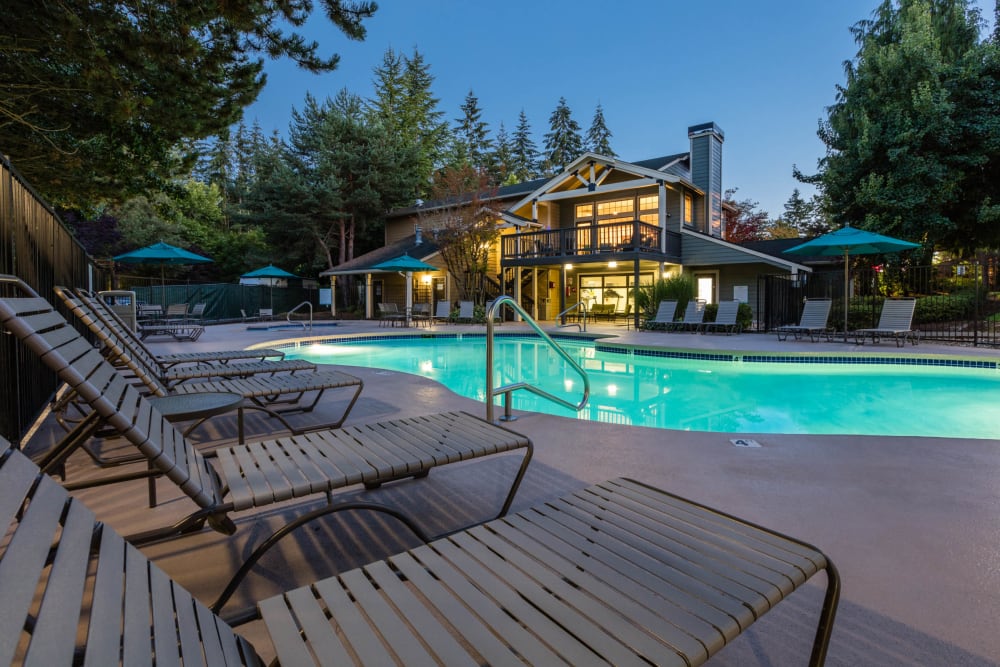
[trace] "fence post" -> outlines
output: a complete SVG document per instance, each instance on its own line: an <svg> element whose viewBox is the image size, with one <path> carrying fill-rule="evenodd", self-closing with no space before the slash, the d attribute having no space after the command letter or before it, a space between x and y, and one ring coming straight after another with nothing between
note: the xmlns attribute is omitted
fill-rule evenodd
<svg viewBox="0 0 1000 667"><path fill-rule="evenodd" d="M978 347L980 314L979 299L981 292L981 287L979 277L979 262L973 263L974 273L974 310L973 333L973 347Z"/></svg>

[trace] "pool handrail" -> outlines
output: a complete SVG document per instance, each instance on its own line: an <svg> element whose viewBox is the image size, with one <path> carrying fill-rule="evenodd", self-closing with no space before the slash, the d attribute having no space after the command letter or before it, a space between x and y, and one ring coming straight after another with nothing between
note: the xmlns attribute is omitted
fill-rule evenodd
<svg viewBox="0 0 1000 667"><path fill-rule="evenodd" d="M286 315L286 319L290 325L298 323L301 324L304 330L313 330L313 308L311 302L307 301L303 301L290 310ZM290 316L304 306L308 306L309 314L308 327L305 322L306 321L293 322Z"/></svg>
<svg viewBox="0 0 1000 667"><path fill-rule="evenodd" d="M511 414L511 395L514 390L523 389L573 410L580 411L588 403L590 391L589 377L584 369L540 327L536 321L509 295L500 295L486 311L486 420L491 423L495 423L494 414L494 397L504 394L504 410L503 421L512 421L516 418ZM583 378L583 397L577 405L535 386L522 381L494 388L493 358L494 326L494 319L503 305L507 305L523 318L525 322Z"/></svg>
<svg viewBox="0 0 1000 667"><path fill-rule="evenodd" d="M563 310L563 311L556 315L555 319L561 323L559 327L576 326L582 332L586 332L586 326L588 311L587 305L585 301L580 301ZM581 313L579 321L572 323L564 323L564 319L567 314L574 309L579 309Z"/></svg>

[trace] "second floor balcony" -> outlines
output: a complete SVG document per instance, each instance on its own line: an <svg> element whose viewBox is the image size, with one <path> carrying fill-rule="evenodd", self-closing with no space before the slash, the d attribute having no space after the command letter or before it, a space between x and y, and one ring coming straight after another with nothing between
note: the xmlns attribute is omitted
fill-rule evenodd
<svg viewBox="0 0 1000 667"><path fill-rule="evenodd" d="M613 259L629 260L637 258L675 263L681 260L681 235L675 232L664 232L660 227L636 220L631 221L580 226L564 229L531 231L502 236L502 262L508 265L514 264L525 265L585 261L589 258L604 260Z"/></svg>

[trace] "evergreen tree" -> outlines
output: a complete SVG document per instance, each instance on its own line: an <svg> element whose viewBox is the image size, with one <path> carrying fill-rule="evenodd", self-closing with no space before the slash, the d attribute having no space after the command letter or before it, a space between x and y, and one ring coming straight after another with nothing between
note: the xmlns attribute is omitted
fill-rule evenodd
<svg viewBox="0 0 1000 667"><path fill-rule="evenodd" d="M501 120L496 136L494 144L495 148L489 157L487 165L487 171L489 172L491 183L496 184L507 183L511 173L512 155L512 144L510 136L506 131L504 123Z"/></svg>
<svg viewBox="0 0 1000 667"><path fill-rule="evenodd" d="M312 1L188 3L4 0L0 38L0 144L24 176L52 202L75 202L105 199L115 201L170 178L179 160L174 148L184 139L199 140L217 134L236 122L264 85L263 58L288 57L313 73L336 69L338 56L319 57L317 43L281 29L281 22L299 27L313 11ZM373 15L376 3L365 0L321 0L328 18L349 39L364 39L364 20Z"/></svg>
<svg viewBox="0 0 1000 667"><path fill-rule="evenodd" d="M571 162L584 152L584 146L580 131L580 126L572 117L571 111L564 97L560 97L556 107L549 118L550 130L544 137L545 141L544 148L545 154L543 170L550 176L562 171Z"/></svg>
<svg viewBox="0 0 1000 667"><path fill-rule="evenodd" d="M810 202L802 198L799 189L795 188L792 194L784 204L784 213L781 218L784 223L791 226L801 235L810 235L809 231L812 225L814 212Z"/></svg>
<svg viewBox="0 0 1000 667"><path fill-rule="evenodd" d="M859 47L855 60L845 64L847 79L818 134L828 148L816 176L796 175L805 182L818 184L828 199L828 208L837 226L848 223L885 234L923 242L928 253L935 247L963 253L1000 244L1000 130L994 110L1000 105L1000 60L995 42L979 43L980 14L965 0L883 0L870 20L860 21L851 29Z"/></svg>
<svg viewBox="0 0 1000 667"><path fill-rule="evenodd" d="M375 96L367 103L367 114L369 119L381 125L388 134L399 138L404 145L414 148L415 163L409 166L417 173L421 196L426 194L430 186L431 174L444 163L451 136L447 123L443 120L444 112L438 108L439 101L431 91L433 79L422 55L416 49L408 59L390 49L384 55L382 65L375 70Z"/></svg>
<svg viewBox="0 0 1000 667"><path fill-rule="evenodd" d="M538 176L538 150L531 136L531 129L527 116L522 108L512 139L511 154L508 171L510 180L516 183L528 181Z"/></svg>
<svg viewBox="0 0 1000 667"><path fill-rule="evenodd" d="M617 157L610 144L611 132L608 128L604 117L602 105L599 103L596 108L593 119L586 135L586 149L604 156L613 157Z"/></svg>
<svg viewBox="0 0 1000 667"><path fill-rule="evenodd" d="M484 170L487 165L488 157L493 147L493 142L489 139L488 124L482 120L482 113L478 99L471 89L461 106L462 116L456 119L455 136L455 142L460 148L460 152L472 167L478 170Z"/></svg>

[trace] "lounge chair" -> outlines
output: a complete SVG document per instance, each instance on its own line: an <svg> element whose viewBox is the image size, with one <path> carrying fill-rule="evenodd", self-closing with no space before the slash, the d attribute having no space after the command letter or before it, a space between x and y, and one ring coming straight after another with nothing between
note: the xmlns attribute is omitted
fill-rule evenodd
<svg viewBox="0 0 1000 667"><path fill-rule="evenodd" d="M159 306L155 306L155 316L141 316L137 322L137 330L139 337L143 340L151 336L164 336L168 335L179 341L196 341L204 332L204 326L188 321L187 312L187 304L170 304L164 316Z"/></svg>
<svg viewBox="0 0 1000 667"><path fill-rule="evenodd" d="M430 303L417 303L412 305L411 316L411 320L418 326L423 325L430 326L431 320Z"/></svg>
<svg viewBox="0 0 1000 667"><path fill-rule="evenodd" d="M696 332L700 330L703 323L705 308L705 301L698 299L690 299L687 303L684 313L681 319L674 322L673 326L669 327L669 331L687 331Z"/></svg>
<svg viewBox="0 0 1000 667"><path fill-rule="evenodd" d="M459 304L459 312L455 321L459 321L467 323L471 323L475 320L474 311L474 302L470 301L461 301Z"/></svg>
<svg viewBox="0 0 1000 667"><path fill-rule="evenodd" d="M777 327L775 332L779 341L785 341L791 334L796 341L800 339L807 334L813 342L817 342L819 336L825 336L828 341L832 340L833 329L828 324L832 301L828 298L813 298L806 300L800 320L799 325L788 325Z"/></svg>
<svg viewBox="0 0 1000 667"><path fill-rule="evenodd" d="M269 321L273 320L273 308L259 308L258 311L258 319L262 321L266 320Z"/></svg>
<svg viewBox="0 0 1000 667"><path fill-rule="evenodd" d="M129 479L167 477L198 506L196 510L177 523L135 536L137 544L199 530L207 523L220 532L231 534L237 529L230 514L295 498L326 496L328 509L316 509L291 524L301 525L315 516L339 510L330 492L357 484L371 489L397 479L426 476L436 466L492 455L523 450L522 461L498 516L507 513L534 450L529 439L465 413L446 413L315 432L302 436L217 446L207 458L165 418L100 353L40 297L0 298L0 323L43 361L92 411L88 417L96 427L113 429L148 460L148 469L79 482L73 488L97 486Z"/></svg>
<svg viewBox="0 0 1000 667"><path fill-rule="evenodd" d="M908 340L915 346L919 341L919 331L912 329L912 321L915 309L916 299L912 298L887 298L884 302L877 327L859 329L853 332L858 344L864 344L866 338L870 336L874 345L879 343L882 338L893 338L899 348Z"/></svg>
<svg viewBox="0 0 1000 667"><path fill-rule="evenodd" d="M434 316L432 318L432 324L440 321L446 323L451 321L451 304L445 300L441 300L436 303Z"/></svg>
<svg viewBox="0 0 1000 667"><path fill-rule="evenodd" d="M503 312L504 308L500 307L496 312L494 316L494 323L498 325L502 324L503 320ZM484 307L484 321L490 309L495 301L495 299L493 300L487 301Z"/></svg>
<svg viewBox="0 0 1000 667"><path fill-rule="evenodd" d="M284 352L270 348L154 354L132 331L126 324L102 299L96 298L87 290L77 290L75 294L62 287L56 287L55 291L67 307L72 311L102 340L101 331L110 331L122 339L128 339L132 346L155 359L157 365L164 368L182 364L217 362L224 363L237 360L256 360L263 361L271 358L284 359Z"/></svg>
<svg viewBox="0 0 1000 667"><path fill-rule="evenodd" d="M258 315L248 315L244 309L240 309L241 317L243 322L246 323L246 322L259 321L261 317Z"/></svg>
<svg viewBox="0 0 1000 667"><path fill-rule="evenodd" d="M664 300L659 303L655 316L646 322L646 329L666 330L674 327L677 304L677 300Z"/></svg>
<svg viewBox="0 0 1000 667"><path fill-rule="evenodd" d="M840 582L835 566L815 547L630 480L614 480L450 536L265 600L246 613L229 613L234 623L263 619L279 664L541 664L702 664L761 616L820 571L826 572L827 588L814 637L810 665L824 664L838 603ZM0 578L5 622L0 627L0 663L50 666L128 664L264 665L263 657L220 616L224 595L208 609L152 562L16 450L0 446L0 521L8 524L0 551Z"/></svg>
<svg viewBox="0 0 1000 667"><path fill-rule="evenodd" d="M111 359L122 365L128 364L130 357L141 363L165 385L169 388L183 382L198 379L244 377L262 373L305 371L315 371L316 365L302 360L284 360L242 361L238 363L182 363L173 359L163 362L155 355L118 320L119 325L115 331L124 349L123 353ZM71 293L66 287L56 287L55 292L72 311L103 341L101 328L113 328L107 323L114 320L106 315L112 311L101 306L100 300L85 290L76 290L80 303L75 303ZM89 306L90 313L83 312L83 306ZM92 317L97 314L97 321Z"/></svg>
<svg viewBox="0 0 1000 667"><path fill-rule="evenodd" d="M722 331L729 335L735 333L740 333L741 329L737 319L740 301L734 300L730 301L723 301L718 304L715 320L712 322L704 322L702 325L702 331L706 333Z"/></svg>
<svg viewBox="0 0 1000 667"><path fill-rule="evenodd" d="M122 338L106 329L93 329L106 348L108 357L122 361L153 396L164 397L171 395L193 395L209 393L236 393L251 402L244 408L262 411L276 419L291 433L299 434L314 430L340 427L348 417L364 386L360 378L338 371L326 369L302 373L263 374L244 378L226 378L183 383L170 388L160 380L157 370L141 355L133 355ZM313 421L307 424L293 425L285 417L290 414L312 412L326 390L353 389L353 394L341 415L333 421L322 423ZM52 316L52 307L18 278L11 276L0 276L0 281L10 283L28 296L39 310L38 315ZM68 304L83 321L85 311L74 307L71 300ZM309 393L313 394L313 402L307 403L302 400ZM68 327L63 337L71 336L75 331ZM9 311L14 314L22 312L17 305Z"/></svg>

